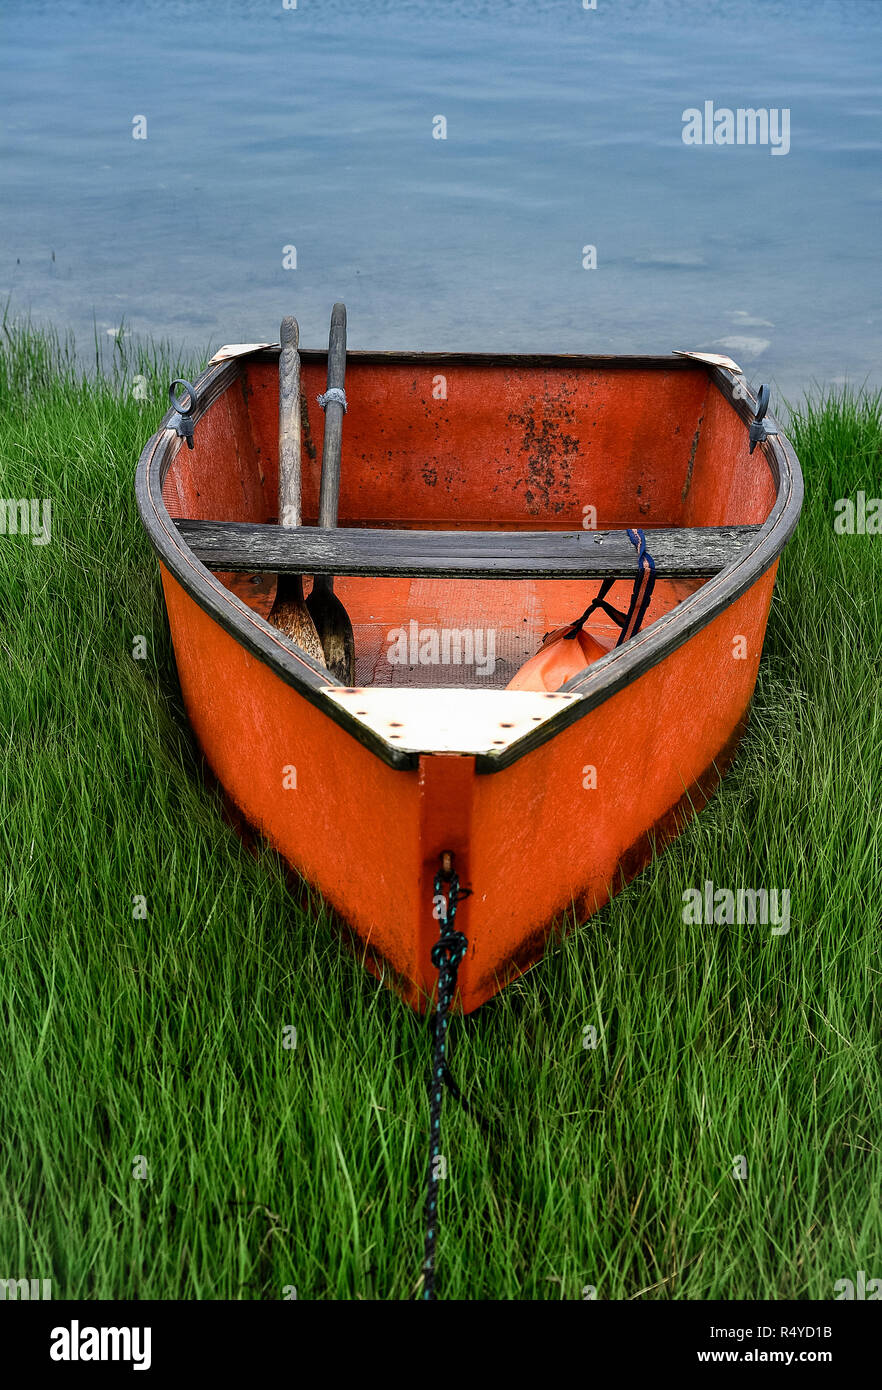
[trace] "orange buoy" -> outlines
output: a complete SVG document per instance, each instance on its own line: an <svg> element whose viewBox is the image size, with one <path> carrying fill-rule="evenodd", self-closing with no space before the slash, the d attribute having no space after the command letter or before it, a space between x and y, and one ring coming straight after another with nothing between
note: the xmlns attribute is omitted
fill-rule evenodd
<svg viewBox="0 0 882 1390"><path fill-rule="evenodd" d="M523 665L506 687L511 690L558 691L564 684L607 653L607 649L589 633L577 624L570 624L547 633L538 652Z"/></svg>

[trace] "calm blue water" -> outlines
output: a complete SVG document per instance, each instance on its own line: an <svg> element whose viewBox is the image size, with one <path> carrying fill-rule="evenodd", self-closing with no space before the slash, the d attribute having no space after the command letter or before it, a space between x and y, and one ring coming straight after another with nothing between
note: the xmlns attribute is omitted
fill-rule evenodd
<svg viewBox="0 0 882 1390"><path fill-rule="evenodd" d="M275 339L281 314L296 312L306 346L325 342L332 300L348 304L351 346L623 352L693 347L729 352L757 378L794 393L814 380L882 383L879 346L882 185L882 0L598 0L594 12L571 0L308 0L286 12L279 0L4 0L0 29L0 292L11 304L89 339L120 324L204 349L225 341ZM790 153L775 157L767 146L686 146L681 113L707 100L719 107L790 108ZM585 244L597 247L597 270L581 268ZM134 116L147 118L147 140L132 139ZM431 138L436 115L447 117L447 140ZM283 269L284 246L296 245L297 270Z"/></svg>

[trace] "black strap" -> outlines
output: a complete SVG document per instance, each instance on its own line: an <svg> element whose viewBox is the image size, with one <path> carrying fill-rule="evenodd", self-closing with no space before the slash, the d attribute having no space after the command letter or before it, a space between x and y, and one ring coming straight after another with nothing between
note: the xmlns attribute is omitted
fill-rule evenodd
<svg viewBox="0 0 882 1390"><path fill-rule="evenodd" d="M614 576L603 580L597 595L582 615L571 626L564 636L567 640L574 640L591 614L599 608L619 626L620 634L616 643L617 647L640 630L650 603L655 584L655 564L647 549L644 531L628 529L626 534L637 550L638 570L632 590L628 611L623 613L605 600L615 580Z"/></svg>

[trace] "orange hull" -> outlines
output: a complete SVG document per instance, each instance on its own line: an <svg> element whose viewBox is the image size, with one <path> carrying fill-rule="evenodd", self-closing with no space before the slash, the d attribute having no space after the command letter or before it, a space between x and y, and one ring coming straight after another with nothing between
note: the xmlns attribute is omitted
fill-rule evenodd
<svg viewBox="0 0 882 1390"><path fill-rule="evenodd" d="M438 934L431 893L442 852L453 851L461 882L473 890L456 917L470 944L458 975L462 1008L471 1012L538 957L555 919L571 908L595 911L708 794L743 729L757 674L778 557L798 518L802 483L793 450L779 431L749 455L746 428L754 409L730 371L681 358L608 359L352 353L348 362L339 526L454 531L577 531L589 520L600 529L695 527L754 526L749 547L709 580L660 577L643 630L616 649L615 630L601 612L587 625L606 655L551 695L503 688L547 633L582 613L597 584L583 578L338 578L335 588L354 622L359 685L343 689L267 625L271 585L206 569L176 530L175 518L263 523L276 519L277 352L266 350L214 365L195 383L199 399L193 451L167 426L148 442L138 467L137 492L142 518L158 553L181 686L191 722L213 772L249 822L330 902L409 1001L423 1008L438 978L429 954ZM308 414L304 456L304 520L315 525L323 416L314 399L325 383L325 354L302 354ZM631 582L621 579L610 598L625 607Z"/></svg>

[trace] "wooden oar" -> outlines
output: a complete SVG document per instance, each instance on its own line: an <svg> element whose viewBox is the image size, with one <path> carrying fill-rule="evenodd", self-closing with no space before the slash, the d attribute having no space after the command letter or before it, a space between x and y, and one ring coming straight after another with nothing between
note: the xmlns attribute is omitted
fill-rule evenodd
<svg viewBox="0 0 882 1390"><path fill-rule="evenodd" d="M279 522L284 528L298 528L301 524L301 433L299 329L295 318L288 316L281 322L280 335L281 350L279 364ZM268 620L311 657L321 664L325 664L321 641L305 604L301 575L279 575L276 598Z"/></svg>
<svg viewBox="0 0 882 1390"><path fill-rule="evenodd" d="M336 528L339 499L344 401L334 398L336 392L343 394L346 360L346 308L341 302L333 306L330 329L328 357L328 393L333 398L325 400L325 419L318 524L323 529ZM312 590L307 600L307 608L317 630L327 666L334 676L348 686L355 685L355 656L353 628L345 608L333 590L333 577L326 575L314 576Z"/></svg>

